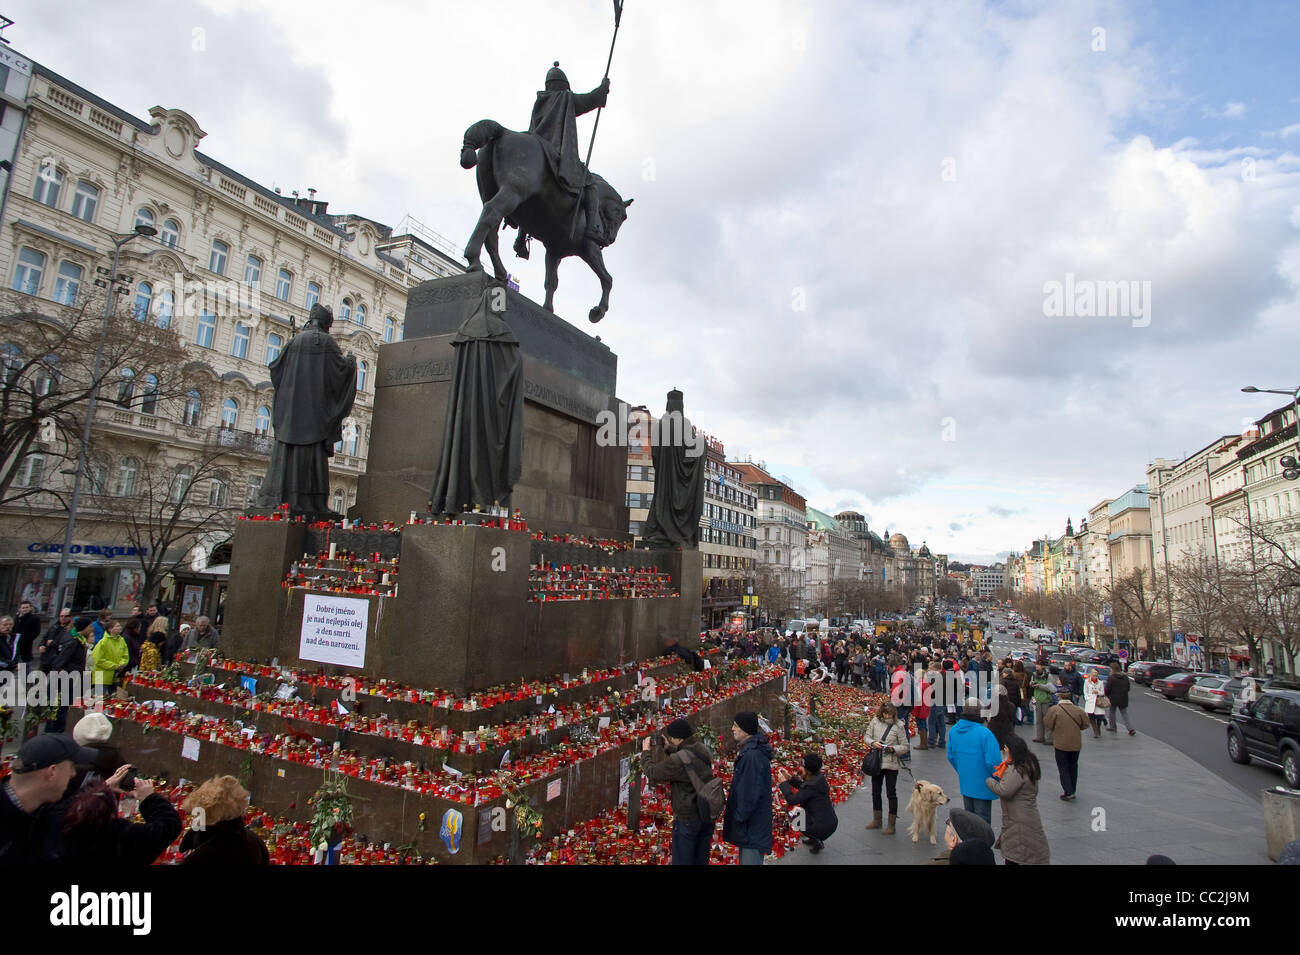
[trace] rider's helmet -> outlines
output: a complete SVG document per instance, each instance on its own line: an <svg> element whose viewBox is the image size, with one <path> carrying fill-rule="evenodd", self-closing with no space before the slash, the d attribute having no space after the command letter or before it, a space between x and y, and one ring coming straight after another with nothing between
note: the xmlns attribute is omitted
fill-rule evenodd
<svg viewBox="0 0 1300 955"><path fill-rule="evenodd" d="M546 73L545 90L551 92L566 91L570 90L570 85L566 75L559 67L558 61L554 61L553 67Z"/></svg>

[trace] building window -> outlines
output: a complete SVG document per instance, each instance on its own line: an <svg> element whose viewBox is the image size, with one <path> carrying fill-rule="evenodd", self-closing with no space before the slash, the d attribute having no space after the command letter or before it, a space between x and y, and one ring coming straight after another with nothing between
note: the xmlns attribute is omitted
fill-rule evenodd
<svg viewBox="0 0 1300 955"><path fill-rule="evenodd" d="M82 219L87 222L93 222L100 191L97 187L83 180L79 182L74 194L72 206L72 215Z"/></svg>
<svg viewBox="0 0 1300 955"><path fill-rule="evenodd" d="M38 295L42 282L46 259L45 255L24 246L20 251L12 288L16 291L31 295Z"/></svg>
<svg viewBox="0 0 1300 955"><path fill-rule="evenodd" d="M67 305L74 305L79 292L84 273L83 267L73 263L65 261L60 263L57 275L54 296L54 301Z"/></svg>
<svg viewBox="0 0 1300 955"><path fill-rule="evenodd" d="M142 226L154 227L155 223L155 218L153 212L146 207L142 207L137 210L135 215L134 226Z"/></svg>
<svg viewBox="0 0 1300 955"><path fill-rule="evenodd" d="M368 364L365 360L358 362L357 373L357 390L365 393L368 375Z"/></svg>
<svg viewBox="0 0 1300 955"><path fill-rule="evenodd" d="M197 323L195 343L201 347L212 349L215 335L216 319L214 314L204 310L201 314Z"/></svg>
<svg viewBox="0 0 1300 955"><path fill-rule="evenodd" d="M128 456L123 458L119 466L114 491L115 495L121 497L130 497L135 495L139 464L136 458Z"/></svg>
<svg viewBox="0 0 1300 955"><path fill-rule="evenodd" d="M249 475L246 482L245 507L251 507L255 506L260 495L260 486L262 482L262 475Z"/></svg>
<svg viewBox="0 0 1300 955"><path fill-rule="evenodd" d="M201 397L198 391L191 390L187 394L182 416L182 423L196 428L200 422L202 411Z"/></svg>
<svg viewBox="0 0 1300 955"><path fill-rule="evenodd" d="M262 405L257 408L255 422L255 432L262 435L269 433L271 422L271 413L269 407Z"/></svg>
<svg viewBox="0 0 1300 955"><path fill-rule="evenodd" d="M209 506L216 507L225 507L229 500L229 487L230 479L228 474L222 470L214 474L210 481L209 490Z"/></svg>
<svg viewBox="0 0 1300 955"><path fill-rule="evenodd" d="M278 275L275 294L277 298L283 301L288 301L292 287L292 275L287 269L280 269Z"/></svg>
<svg viewBox="0 0 1300 955"><path fill-rule="evenodd" d="M209 267L210 271L220 275L225 275L229 250L229 246L225 243L219 240L214 240L211 247Z"/></svg>
<svg viewBox="0 0 1300 955"><path fill-rule="evenodd" d="M54 393L58 390L60 378L58 356L53 354L47 354L37 367L33 384L36 396L46 396Z"/></svg>
<svg viewBox="0 0 1300 955"><path fill-rule="evenodd" d="M247 358L249 345L251 337L251 327L241 322L237 322L235 327L231 353L234 357L243 359Z"/></svg>
<svg viewBox="0 0 1300 955"><path fill-rule="evenodd" d="M238 423L239 407L237 402L233 398L229 398L224 401L221 416L221 427L232 430L236 429Z"/></svg>
<svg viewBox="0 0 1300 955"><path fill-rule="evenodd" d="M102 496L106 494L108 483L108 469L106 465L97 462L89 465L88 470L90 489L92 495Z"/></svg>
<svg viewBox="0 0 1300 955"><path fill-rule="evenodd" d="M134 398L134 378L135 374L132 368L123 368L121 373L117 397L117 403L124 408L130 408Z"/></svg>
<svg viewBox="0 0 1300 955"><path fill-rule="evenodd" d="M174 299L171 291L165 289L158 292L156 312L156 325L163 330L169 328L173 318L174 306Z"/></svg>
<svg viewBox="0 0 1300 955"><path fill-rule="evenodd" d="M363 327L365 326L367 317L367 308L363 305L358 305L356 309L356 324Z"/></svg>
<svg viewBox="0 0 1300 955"><path fill-rule="evenodd" d="M57 209L63 178L63 173L53 165L51 160L47 159L42 161L37 173L36 184L32 199Z"/></svg>
<svg viewBox="0 0 1300 955"><path fill-rule="evenodd" d="M6 343L0 349L0 364L3 368L4 382L6 387L13 385L22 369L23 361L21 348L13 343Z"/></svg>
<svg viewBox="0 0 1300 955"><path fill-rule="evenodd" d="M320 286L316 283L310 281L307 285L307 289L305 301L305 306L308 311L318 303L320 298Z"/></svg>
<svg viewBox="0 0 1300 955"><path fill-rule="evenodd" d="M265 360L268 365L278 357L283 347L283 337L277 333L272 333L268 335L265 353Z"/></svg>
<svg viewBox="0 0 1300 955"><path fill-rule="evenodd" d="M390 343L394 341L396 326L395 319L391 316L385 317L383 336L384 343Z"/></svg>
<svg viewBox="0 0 1300 955"><path fill-rule="evenodd" d="M340 313L339 318L340 322L345 323L351 321L352 311L352 303L350 299L345 297L342 301L340 308Z"/></svg>
<svg viewBox="0 0 1300 955"><path fill-rule="evenodd" d="M170 500L172 504L180 504L184 502L193 481L194 470L192 466L184 465L176 469L172 482Z"/></svg>
<svg viewBox="0 0 1300 955"><path fill-rule="evenodd" d="M351 456L356 456L358 451L359 437L359 429L354 426L351 429L345 432L343 445L345 453Z"/></svg>
<svg viewBox="0 0 1300 955"><path fill-rule="evenodd" d="M152 303L152 287L150 283L142 281L138 284L133 316L136 321L143 322L147 319Z"/></svg>
<svg viewBox="0 0 1300 955"><path fill-rule="evenodd" d="M44 474L45 458L44 454L37 452L26 455L13 481L15 487L26 488L36 488L41 486Z"/></svg>
<svg viewBox="0 0 1300 955"><path fill-rule="evenodd" d="M345 510L344 492L340 489L335 489L333 496L333 509L338 513L343 513Z"/></svg>
<svg viewBox="0 0 1300 955"><path fill-rule="evenodd" d="M153 416L157 414L158 394L158 378L152 374L147 374L144 380L144 389L140 399L140 413Z"/></svg>
<svg viewBox="0 0 1300 955"><path fill-rule="evenodd" d="M246 259L246 266L244 276L244 282L251 288L255 289L259 287L262 265L262 261L259 257L249 254Z"/></svg>
<svg viewBox="0 0 1300 955"><path fill-rule="evenodd" d="M172 248L177 248L179 241L180 225L177 219L169 218L164 221L159 237L159 240L162 245Z"/></svg>

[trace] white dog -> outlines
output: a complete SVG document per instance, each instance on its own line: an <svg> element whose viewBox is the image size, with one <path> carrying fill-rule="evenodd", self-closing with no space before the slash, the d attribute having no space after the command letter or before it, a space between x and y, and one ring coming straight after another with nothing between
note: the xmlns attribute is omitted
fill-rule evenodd
<svg viewBox="0 0 1300 955"><path fill-rule="evenodd" d="M918 842L922 834L928 835L931 844L936 845L935 823L937 807L948 803L949 799L943 791L941 787L926 780L918 780L915 784L907 809L914 817L909 829L913 843Z"/></svg>

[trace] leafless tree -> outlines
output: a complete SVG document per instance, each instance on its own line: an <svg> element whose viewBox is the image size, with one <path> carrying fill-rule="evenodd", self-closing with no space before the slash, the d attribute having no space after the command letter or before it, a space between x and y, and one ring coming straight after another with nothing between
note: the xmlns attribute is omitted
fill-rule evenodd
<svg viewBox="0 0 1300 955"><path fill-rule="evenodd" d="M16 292L0 293L0 505L59 493L59 483L47 479L78 455L88 397L98 391L100 401L135 400L166 401L191 389L184 352L175 329L158 327L155 320L136 320L134 311L120 309L105 320L102 299L83 295L74 305L62 305ZM96 372L96 352L101 356Z"/></svg>

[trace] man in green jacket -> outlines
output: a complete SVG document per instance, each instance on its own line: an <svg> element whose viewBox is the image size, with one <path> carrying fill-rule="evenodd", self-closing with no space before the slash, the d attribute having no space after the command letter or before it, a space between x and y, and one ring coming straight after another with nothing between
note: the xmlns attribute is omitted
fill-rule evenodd
<svg viewBox="0 0 1300 955"><path fill-rule="evenodd" d="M1053 689L1051 677L1043 663L1038 662L1030 680L1034 710L1036 733L1034 742L1052 745L1053 741L1052 730L1046 726L1045 716L1047 712L1056 702L1056 695Z"/></svg>

